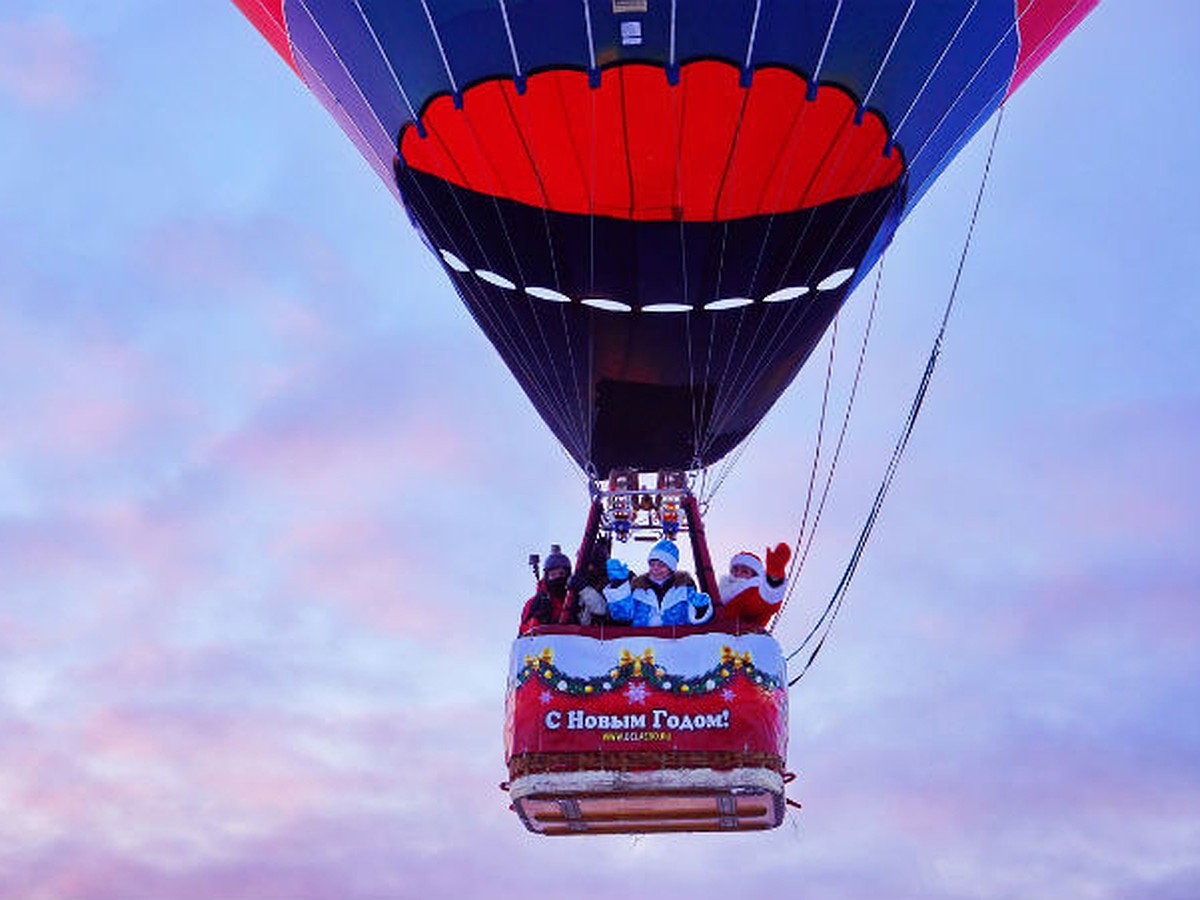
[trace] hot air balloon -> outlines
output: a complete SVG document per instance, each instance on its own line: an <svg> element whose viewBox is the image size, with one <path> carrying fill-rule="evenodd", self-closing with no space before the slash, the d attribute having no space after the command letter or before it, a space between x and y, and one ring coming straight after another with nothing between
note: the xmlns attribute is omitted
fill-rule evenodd
<svg viewBox="0 0 1200 900"><path fill-rule="evenodd" d="M577 567L599 540L653 534L690 536L701 588L716 596L698 509L683 473L704 471L739 446L795 377L848 297L886 248L897 228L960 148L1097 3L1092 0L233 0L331 113L403 206L468 308L552 432L593 484L593 503ZM782 821L786 725L786 669L771 635L704 631L581 635L559 625L515 644L510 678L508 756L514 807L531 829L546 832L770 828ZM651 486L639 473L661 473Z"/></svg>

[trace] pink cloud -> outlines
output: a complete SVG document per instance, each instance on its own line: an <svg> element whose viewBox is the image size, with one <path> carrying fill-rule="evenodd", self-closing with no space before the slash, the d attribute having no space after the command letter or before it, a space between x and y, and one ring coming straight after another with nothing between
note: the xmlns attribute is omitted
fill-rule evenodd
<svg viewBox="0 0 1200 900"><path fill-rule="evenodd" d="M20 103L35 109L58 110L71 107L82 101L92 89L96 66L90 49L61 16L52 14L22 21L0 21L0 93L5 93Z"/></svg>
<svg viewBox="0 0 1200 900"><path fill-rule="evenodd" d="M53 896L150 896L140 885L170 884L165 896L201 896L230 871L239 873L243 888L220 896L263 896L245 887L293 885L296 898L325 895L294 880L298 869L333 878L352 856L371 856L376 871L363 876L372 883L399 864L424 842L441 859L460 840L462 828L493 830L510 824L497 788L500 760L480 755L480 728L495 732L489 744L498 746L498 711L458 705L411 716L401 706L372 713L311 709L302 714L272 709L147 709L124 703L58 728L7 727L0 754L4 772L19 769L25 775L0 783L8 815L4 827L6 862L0 869L0 893L23 896L36 886L54 885Z"/></svg>
<svg viewBox="0 0 1200 900"><path fill-rule="evenodd" d="M446 583L444 570L424 556L414 541L415 528L392 529L379 519L336 515L310 519L282 532L274 550L288 571L284 594L338 604L359 616L367 624L388 633L441 639L460 630L465 611L448 600L456 585Z"/></svg>
<svg viewBox="0 0 1200 900"><path fill-rule="evenodd" d="M249 320L281 346L303 347L307 357L342 347L348 339L361 339L370 314L369 293L326 239L286 219L260 217L234 221L200 218L183 218L166 221L144 234L133 250L133 263L153 286L172 298L181 313L200 308L210 313L216 300L228 303L227 309Z"/></svg>
<svg viewBox="0 0 1200 900"><path fill-rule="evenodd" d="M344 384L317 387L321 393L295 392L285 400L291 409L264 409L260 418L250 422L218 451L223 462L269 482L293 485L300 479L313 491L322 486L337 493L351 486L375 485L375 491L398 480L432 475L444 477L460 472L468 453L461 433L412 408L404 394L384 389L377 392L374 404L339 393Z"/></svg>
<svg viewBox="0 0 1200 900"><path fill-rule="evenodd" d="M91 760L92 781L72 779L73 760L46 756L39 764L67 767L61 790L27 795L27 802L52 801L55 820L68 826L51 840L12 842L0 889L21 896L33 886L63 898L228 897L243 900L280 896L301 899L447 895L516 898L550 892L593 900L619 893L633 879L654 884L653 894L666 900L728 896L731 888L750 893L784 892L802 878L807 892L845 900L901 894L927 897L1036 896L1047 882L1086 887L1096 896L1153 896L1155 886L1187 877L1178 864L1194 799L1185 791L1168 800L1169 778L1154 787L1136 767L1100 755L1085 741L1056 745L1027 732L992 747L985 733L965 747L957 728L973 721L968 706L925 717L935 728L926 735L894 710L839 707L844 727L802 747L805 777L792 792L806 807L779 831L764 835L555 841L524 834L495 785L503 776L496 749L497 712L479 703L409 713L401 707L371 715L282 715L263 710L157 713L114 711L93 716L76 739L76 759ZM5 755L4 770L34 761Z"/></svg>
<svg viewBox="0 0 1200 900"><path fill-rule="evenodd" d="M140 403L149 371L148 360L131 346L98 329L83 327L79 333L64 334L59 325L46 325L25 317L5 316L0 344L8 371L21 374L21 389L10 391L0 406L0 449L10 455L27 451L70 459L88 459L123 446L133 433L145 426L149 413Z"/></svg>

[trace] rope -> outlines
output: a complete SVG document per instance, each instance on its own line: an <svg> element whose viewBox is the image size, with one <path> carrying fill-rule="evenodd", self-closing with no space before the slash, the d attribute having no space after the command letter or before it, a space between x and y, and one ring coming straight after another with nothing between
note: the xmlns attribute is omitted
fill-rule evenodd
<svg viewBox="0 0 1200 900"><path fill-rule="evenodd" d="M832 485L857 394L878 302L883 273L884 259L881 259L868 316L861 343L854 376L838 437L809 534L801 554L800 546L803 524L793 552L793 561L787 577L788 587L775 620L780 618L792 595L799 576L802 572L812 547L815 537Z"/></svg>
<svg viewBox="0 0 1200 900"><path fill-rule="evenodd" d="M517 365L529 375L534 375L531 385L542 398L545 408L561 429L572 436L571 443L589 459L591 451L592 411L592 399L590 390L584 397L584 386L579 383L579 372L572 359L570 384L565 384L560 371L555 367L546 367L536 349L539 344L548 357L553 355L549 349L549 339L540 316L535 313L532 337L518 322L515 332L505 327L504 342L514 349L522 344L529 354L517 353L525 358ZM762 365L762 358L772 354L756 354L752 351L764 337L772 348L792 333L806 319L805 315L794 316L801 310L789 309L787 316L773 335L763 334L761 321L750 337L748 351L744 354L733 378L723 377L711 402L712 410L703 409L709 405L707 398L700 400L702 409L696 410L695 383L696 364L691 356L693 338L689 327L685 336L689 346L689 379L692 389L694 446L702 447L706 450L731 413L738 408L753 377L743 377L745 361L751 361L750 376L756 374L755 358ZM389 72L413 121L419 122L392 61L384 50L359 0L351 0L378 52ZM421 6L452 91L459 97L460 87L428 1L421 0ZM909 108L905 113L896 129L896 134L902 129L917 101L923 94L950 47L957 39L961 30L976 8L980 0L971 0L970 6ZM832 13L818 60L811 76L810 92L814 92L819 84L826 55L839 21L843 0L838 0ZM866 104L889 61L896 44L909 21L914 3L910 0L880 63L862 104ZM498 0L499 13L503 21L515 77L519 82L523 75L520 57L507 12L505 0ZM598 75L595 38L588 0L582 0L586 31L591 75ZM521 261L513 246L507 223L497 203L495 213L516 266L518 278L524 282ZM748 74L752 64L761 0L756 0L754 19L749 32L744 68ZM677 8L677 0L671 0L671 40L670 65L676 65L675 35ZM742 323L747 311L742 309L738 315L738 327L734 337L734 347L742 343ZM729 175L728 167L732 158L732 151L726 161L726 169L723 173L717 201L718 207ZM530 139L510 108L513 124L524 142ZM386 133L378 113L370 104L366 103L377 125ZM978 69L951 105L952 109L978 74ZM374 154L377 169L387 169L387 161ZM560 310L558 319L561 327L566 330L566 310ZM319 29L319 24L307 7L305 0L300 0L301 5ZM725 245L722 240L718 265L723 270ZM705 362L706 374L712 364L711 334L709 354ZM326 41L349 75L348 69L326 36ZM551 236L547 226L547 240L550 245L551 259L555 257ZM822 164L821 169L829 165L837 166L837 159L828 159ZM726 360L723 367L725 376L730 375L730 361ZM1014 28L1015 22L997 44L997 48ZM531 156L535 177L541 180L536 164ZM468 130L474 140L478 140L468 119ZM558 288L557 260L554 260L555 282ZM593 220L593 233L590 238L594 245L594 209L589 213ZM589 255L592 267L595 263L594 247ZM913 157L920 155L927 147L923 144ZM478 238L467 221L473 237L478 244ZM593 114L593 143L595 140L595 118ZM932 131L931 137L938 132L942 123ZM573 350L568 339L568 351L573 357ZM1029 11L1028 7L1018 16L1018 20ZM594 168L596 160L594 151L591 162ZM349 80L357 87L357 83L352 76ZM772 216L768 228L768 234L774 217ZM762 247L757 265L761 263ZM996 52L995 46L988 59ZM785 164L790 167L790 156ZM707 420L707 429L701 425ZM718 285L722 278L719 270ZM704 457L702 450L697 456ZM372 144L366 140L368 148ZM572 388L575 396L571 398ZM459 213L464 214L460 206Z"/></svg>
<svg viewBox="0 0 1200 900"><path fill-rule="evenodd" d="M493 317L489 315L498 331L503 331L505 344L516 349L513 362L524 371L542 399L546 413L553 419L560 433L568 437L578 458L590 458L590 429L584 419L584 404L580 401L578 381L574 404L558 368L548 361L555 357L540 316L535 311L532 317L536 339L530 335L519 319L500 315ZM516 247L492 184L491 203L516 269L515 275L520 283L527 283ZM544 199L546 191L523 128L511 107L506 102L506 108ZM469 216L458 201L457 195L452 189L451 193L460 217L482 254L489 269L493 266ZM434 21L426 3L422 0L422 5L452 86L457 90L453 74ZM473 123L466 117L467 130L481 158L487 159ZM556 288L561 287L557 282L557 263L547 223L547 241L556 272ZM475 300L481 312L488 308L488 303ZM496 174L489 165L486 170L490 178L495 179ZM532 308L532 300L525 298ZM539 352L537 339L542 344ZM515 44L512 48L516 60ZM473 286L468 292L475 294Z"/></svg>
<svg viewBox="0 0 1200 900"><path fill-rule="evenodd" d="M799 646L786 657L789 661L802 652L820 630L820 637L800 672L789 681L789 687L795 685L808 671L825 643L840 609L895 476L922 407L942 348L950 316L954 305L988 179L995 148L1003 118L1003 105L999 110L989 144L986 160L964 243L951 288L927 362L900 436L896 443L886 471L847 565L825 609Z"/></svg>
<svg viewBox="0 0 1200 900"><path fill-rule="evenodd" d="M791 599L812 547L834 479L860 383L880 293L885 257L880 261L868 316L859 350L854 377L852 383L837 440L807 540L803 540L804 524L803 518L793 549L792 561L786 576L787 588L770 630L780 621ZM807 517L808 509L807 505L803 516Z"/></svg>
<svg viewBox="0 0 1200 900"><path fill-rule="evenodd" d="M474 289L470 288L463 295L464 303L472 317L483 328L486 320L492 324L499 339L509 347L511 351L515 344L504 319L493 316L487 304L479 300ZM364 104L371 112L374 122L390 142L395 140L395 136L390 134L383 124L375 110L367 101L345 62L328 36L308 8L305 2L301 0L301 6L321 35L330 51L339 64L358 93ZM512 353L515 364L524 371L525 375L544 397L545 388L528 368L524 354ZM465 222L477 247L487 262L487 255L467 215L458 203L457 195L451 192L459 213ZM408 100L398 75L377 39L376 48L385 61L406 104ZM418 189L422 194L427 206L440 223L442 218L437 211L437 207L429 201L419 183L415 182ZM347 118L348 122L353 125L362 139L363 146L370 148L372 145L353 118ZM328 84L324 82L315 68L310 65L311 69L331 97L335 96ZM374 33L367 18L360 5L355 3L364 23L374 38ZM453 251L461 258L470 258L471 255L453 242ZM381 166L387 165L375 154ZM464 282L465 287L470 282Z"/></svg>
<svg viewBox="0 0 1200 900"><path fill-rule="evenodd" d="M564 384L557 366L550 367L554 371L565 413L575 412L577 419L575 433L576 447L586 448L587 457L590 461L591 425L586 419L587 405L575 360L566 309L558 308L558 322L562 331L562 344L565 348L575 393L575 404L570 403L569 385ZM537 129L525 127L519 120L506 94L504 93L505 107L514 129L518 136L545 203L541 211L541 216L546 238L547 252L553 271L553 285L555 290L562 291L562 286L550 217L548 213L549 195L537 163L537 155L530 150L530 145L536 145L540 137ZM557 352L547 338L537 302L526 293L524 297L541 339L546 360L553 359ZM512 49L515 65L517 51L514 43Z"/></svg>
<svg viewBox="0 0 1200 900"><path fill-rule="evenodd" d="M806 498L799 533L804 534L811 507L814 489L820 464L824 432L827 415L831 382L836 354L839 317L835 317L830 332L830 342L817 431L814 447L813 458L806 493Z"/></svg>
<svg viewBox="0 0 1200 900"><path fill-rule="evenodd" d="M750 350L744 357L762 361L772 357L779 347L785 345L797 328L801 326L811 308L811 304L804 304L802 308L791 306L773 334L768 335L768 339L762 352L754 354L753 349L757 344L758 334L757 330ZM917 106L949 50L957 40L960 33L977 6L980 0L972 0L971 4L917 93L913 98L908 108L894 132L891 140L895 142L903 125ZM973 72L938 123L930 133L925 142L913 153L909 163L922 153L938 133L950 112L985 67L987 63L1016 27L1016 22L998 40L981 65ZM735 409L741 401L758 373L752 369L749 377L745 379L742 387L731 392L723 392L729 399L721 408ZM715 434L724 423L724 415L719 415L714 411L709 428L709 434ZM840 233L851 213L858 203L857 198L849 207L842 221L833 232L833 237ZM824 252L814 263L810 272L810 276L819 268L824 259ZM881 161L877 160L864 180L864 184L868 182ZM947 156L951 155L958 143L958 137L948 145ZM908 17L907 13L897 29L895 40L906 24ZM890 56L890 51L884 58L876 74L876 79ZM835 10L830 30L835 26L840 2ZM967 134L974 126L978 116L963 130ZM768 235L775 222L773 214L768 221ZM814 85L819 81L819 75L815 72L812 81ZM837 159L832 161L826 160L824 164L837 165ZM1002 95L1007 89L1007 85L997 93ZM761 249L760 257L756 265L756 272L761 260ZM734 379L735 383L743 380L739 377ZM826 251L832 244L832 236ZM1021 15L1028 13L1028 7ZM792 163L789 158L788 167ZM802 240L797 242L798 248ZM741 376L740 368L737 376Z"/></svg>
<svg viewBox="0 0 1200 900"><path fill-rule="evenodd" d="M765 320L760 319L744 353L730 355L741 357L742 361L733 377L728 378L728 362L725 375L720 381L723 388L727 383L732 387L721 392L724 404L715 403L703 446L706 452L719 430L739 407L761 374L765 370L774 351L780 344L779 336L795 312L794 307L785 316L773 333L765 332L765 344L772 349L768 352L755 352L764 333ZM737 450L726 460L709 496L701 501L706 508L736 466L746 448L753 439L762 423L761 419L738 446ZM876 71L871 90L878 81L914 7L911 2L893 36L891 44ZM757 280L771 232L777 216L773 212L769 217L750 281L752 286ZM798 146L799 141L790 141L783 144L772 168L778 167L783 160L785 174L790 170L796 158L795 152L788 153L785 148ZM837 166L847 149L843 143L837 153L827 156L810 182L809 187L820 177L820 172L828 165ZM790 133L796 134L800 131L808 104L801 104L789 126ZM813 306L805 303L797 320L792 321L786 332L788 338L805 321ZM829 377L833 362L833 345L827 371L822 408L822 429L829 388ZM839 137L833 140L827 153L840 143L840 135L851 123L855 124L853 117L848 117L838 131ZM836 24L840 3L834 12L826 39L826 46ZM881 161L877 159L863 180L864 186L872 178ZM734 344L740 338L742 322L747 310L741 309ZM815 478L820 451L820 436L818 442L813 467L813 477ZM811 479L804 513L807 519L813 486ZM809 276L820 266L824 258L824 251L814 264ZM749 360L756 360L747 372L745 362ZM822 505L829 488L827 481L822 497ZM807 225L796 245L801 243L808 229ZM797 552L803 533L803 523L796 547ZM849 214L849 210L838 227L839 232ZM836 317L833 324L836 333ZM843 422L842 436L846 427ZM842 442L839 436L839 451ZM780 184L786 179L781 177Z"/></svg>

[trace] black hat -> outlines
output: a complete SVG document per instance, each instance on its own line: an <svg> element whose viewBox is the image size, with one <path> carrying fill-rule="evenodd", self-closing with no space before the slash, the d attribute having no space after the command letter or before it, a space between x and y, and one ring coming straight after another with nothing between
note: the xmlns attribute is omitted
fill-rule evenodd
<svg viewBox="0 0 1200 900"><path fill-rule="evenodd" d="M570 575L572 567L571 563L567 556L562 553L559 545L555 544L551 546L551 551L544 561L544 570L548 572L549 570L557 568L565 568Z"/></svg>

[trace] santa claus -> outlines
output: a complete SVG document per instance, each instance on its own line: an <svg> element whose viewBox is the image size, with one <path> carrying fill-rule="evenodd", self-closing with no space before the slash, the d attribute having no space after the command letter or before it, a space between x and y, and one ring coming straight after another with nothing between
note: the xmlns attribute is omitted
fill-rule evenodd
<svg viewBox="0 0 1200 900"><path fill-rule="evenodd" d="M747 551L736 554L731 560L728 574L722 575L718 583L720 600L713 617L714 625L737 632L748 629L767 629L779 608L784 596L786 584L786 567L791 555L790 546L780 542L775 548L766 550L766 566L758 555Z"/></svg>

